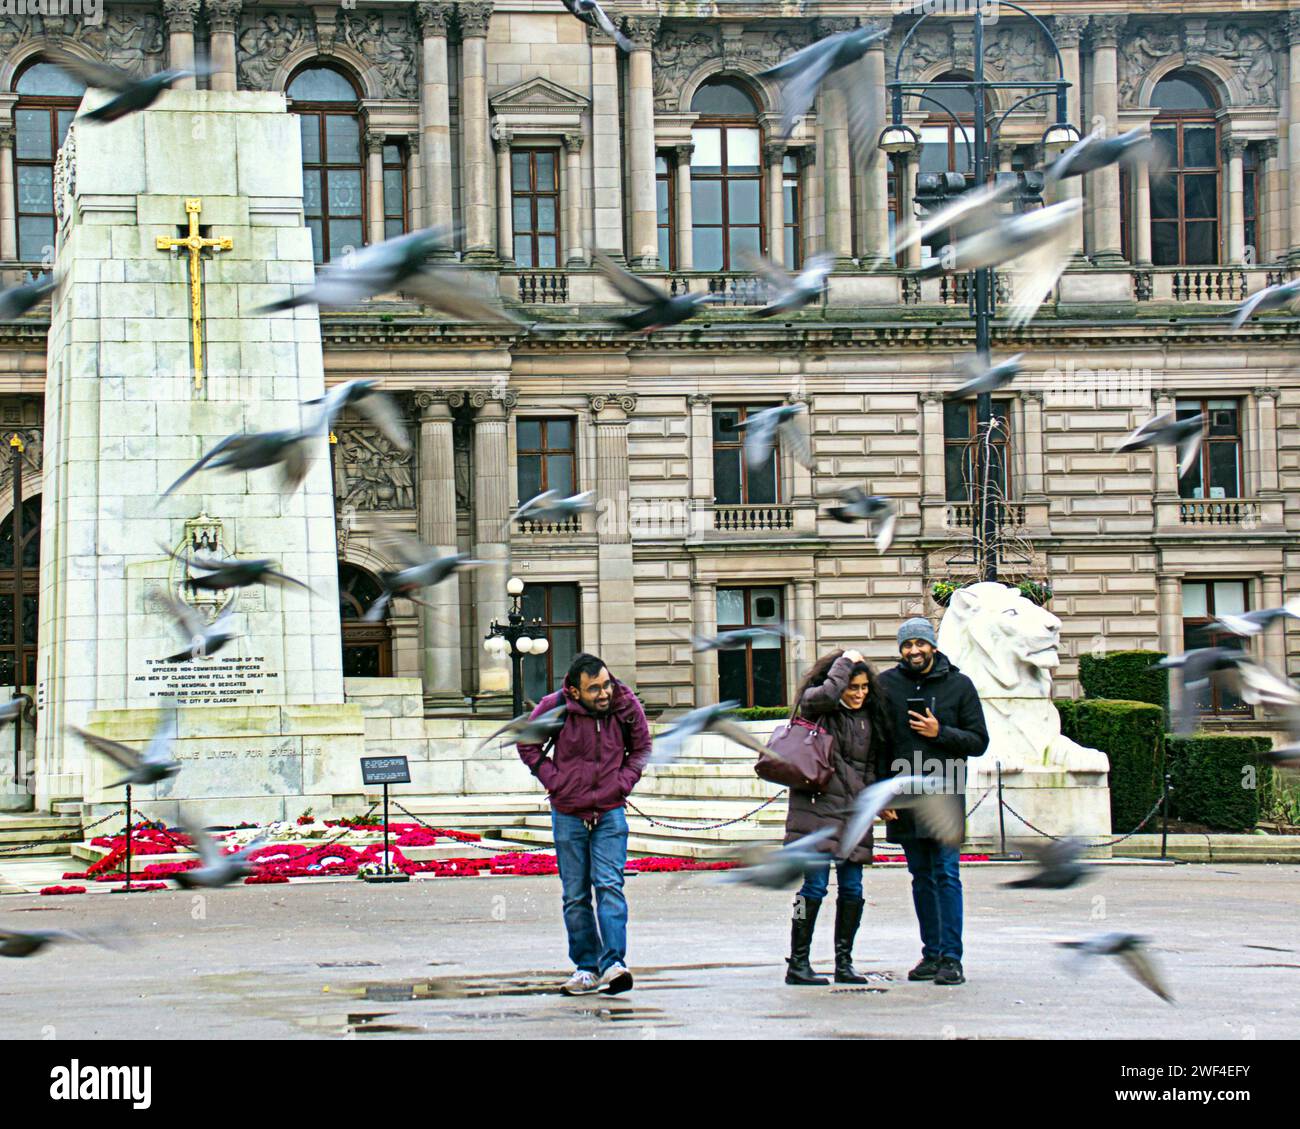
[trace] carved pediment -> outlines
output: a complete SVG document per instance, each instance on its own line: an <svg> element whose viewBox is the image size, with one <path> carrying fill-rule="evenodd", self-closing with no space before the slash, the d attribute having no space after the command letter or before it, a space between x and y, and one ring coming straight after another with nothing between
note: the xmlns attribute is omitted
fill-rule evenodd
<svg viewBox="0 0 1300 1129"><path fill-rule="evenodd" d="M491 97L489 101L492 112L512 115L533 112L543 112L549 114L581 114L589 107L589 100L581 95L543 77L534 76Z"/></svg>

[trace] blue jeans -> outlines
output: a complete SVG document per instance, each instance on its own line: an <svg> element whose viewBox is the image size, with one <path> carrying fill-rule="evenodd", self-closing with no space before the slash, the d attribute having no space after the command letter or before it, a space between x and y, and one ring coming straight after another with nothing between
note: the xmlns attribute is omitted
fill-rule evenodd
<svg viewBox="0 0 1300 1129"><path fill-rule="evenodd" d="M863 866L859 863L836 861L838 895L862 899L863 893L863 885L862 880ZM830 860L828 856L827 862L810 866L805 873L805 880L799 892L799 896L810 899L822 900L827 894L829 885Z"/></svg>
<svg viewBox="0 0 1300 1129"><path fill-rule="evenodd" d="M552 823L558 868L563 890L563 915L569 943L569 955L574 967L600 975L615 962L624 963L626 948L627 904L623 892L628 836L628 828L623 808L603 812L590 830L581 818L552 810ZM597 910L593 916L591 900L594 886Z"/></svg>
<svg viewBox="0 0 1300 1129"><path fill-rule="evenodd" d="M963 909L958 850L927 839L904 839L902 843L912 881L912 894L921 936L923 957L933 960L951 958L960 961L963 953L962 942Z"/></svg>

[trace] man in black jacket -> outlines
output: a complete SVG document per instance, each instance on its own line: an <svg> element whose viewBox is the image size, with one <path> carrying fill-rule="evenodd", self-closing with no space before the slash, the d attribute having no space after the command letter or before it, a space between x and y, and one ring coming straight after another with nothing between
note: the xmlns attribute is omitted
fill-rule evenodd
<svg viewBox="0 0 1300 1129"><path fill-rule="evenodd" d="M888 704L896 736L895 772L925 777L939 792L956 794L965 811L966 757L983 755L990 741L974 683L937 650L936 635L928 620L918 617L907 620L896 635L902 661L877 679ZM929 980L948 986L964 983L962 964L962 891L959 869L960 850L919 835L908 810L900 809L897 819L888 824L889 840L902 844L912 878L913 898L922 940L922 961L909 972L909 980ZM924 712L909 708L910 699L924 702Z"/></svg>

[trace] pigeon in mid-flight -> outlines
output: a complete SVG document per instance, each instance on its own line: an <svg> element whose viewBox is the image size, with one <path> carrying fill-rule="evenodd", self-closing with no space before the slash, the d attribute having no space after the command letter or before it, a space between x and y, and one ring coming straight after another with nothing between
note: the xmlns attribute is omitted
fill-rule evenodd
<svg viewBox="0 0 1300 1129"><path fill-rule="evenodd" d="M697 313L706 305L720 301L722 296L710 293L690 292L675 295L625 270L612 261L604 252L597 250L593 252L593 261L623 298L642 308L631 314L614 316L608 319L626 328L646 334L684 322Z"/></svg>
<svg viewBox="0 0 1300 1129"><path fill-rule="evenodd" d="M596 0L562 0L565 8L583 23L603 31L610 36L624 53L631 53L633 45L614 23Z"/></svg>
<svg viewBox="0 0 1300 1129"><path fill-rule="evenodd" d="M183 766L172 755L172 747L177 735L177 721L175 709L165 712L143 752L138 751L122 743L105 738L74 726L68 726L68 730L98 752L108 757L120 767L127 770L127 775L105 786L116 787L129 784L144 786L155 784L177 775Z"/></svg>
<svg viewBox="0 0 1300 1129"><path fill-rule="evenodd" d="M258 838L241 849L228 854L223 852L219 843L204 831L182 820L182 826L201 860L200 867L178 872L173 876L180 886L187 889L198 888L211 889L221 887L256 873L255 867L249 860L249 855L267 843L264 838Z"/></svg>
<svg viewBox="0 0 1300 1129"><path fill-rule="evenodd" d="M354 408L360 411L379 427L380 431L404 453L413 449L410 437L390 396L380 391L378 381L371 379L354 379L332 389L322 397L304 402L307 407L320 407L320 418L316 428L317 433L328 433L338 415L346 408Z"/></svg>
<svg viewBox="0 0 1300 1129"><path fill-rule="evenodd" d="M210 624L195 608L164 592L158 594L158 598L171 613L183 636L189 639L189 647L162 660L168 663L177 663L214 655L224 648L238 634L229 628L233 611L233 602Z"/></svg>
<svg viewBox="0 0 1300 1129"><path fill-rule="evenodd" d="M1178 735L1187 736L1194 732L1201 723L1195 692L1209 685L1212 677L1219 672L1233 672L1233 684L1240 682L1235 673L1241 664L1250 660L1242 650L1223 647L1191 649L1184 654L1167 656L1153 664L1153 667L1178 671L1183 692L1173 713L1173 729Z"/></svg>
<svg viewBox="0 0 1300 1129"><path fill-rule="evenodd" d="M908 775L888 778L871 785L858 794L840 839L838 857L846 860L859 845L878 816L887 809L909 808L923 835L952 847L959 847L964 837L964 814L959 796L925 790L929 785L924 777Z"/></svg>
<svg viewBox="0 0 1300 1129"><path fill-rule="evenodd" d="M825 290L835 257L827 252L820 252L806 259L797 275L793 275L768 259L752 254L745 254L743 258L748 268L764 281L771 292L770 300L753 315L759 318L768 318L792 313L817 301Z"/></svg>
<svg viewBox="0 0 1300 1129"><path fill-rule="evenodd" d="M42 276L37 279L0 291L0 321L17 320L56 289L57 281L53 276Z"/></svg>
<svg viewBox="0 0 1300 1129"><path fill-rule="evenodd" d="M769 748L765 746L732 719L725 716L729 711L739 708L739 702L733 700L696 708L676 719L672 726L653 739L653 751L649 763L656 764L668 763L680 756L687 740L702 733L718 735L760 755L775 759L782 759Z"/></svg>
<svg viewBox="0 0 1300 1129"><path fill-rule="evenodd" d="M495 739L508 735L505 744L526 745L543 745L563 729L568 711L567 704L562 704L533 718L528 712L514 718L484 739L476 750L476 754L484 749Z"/></svg>
<svg viewBox="0 0 1300 1129"><path fill-rule="evenodd" d="M946 399L963 399L968 397L997 391L1006 386L1020 374L1024 353L1013 356L997 364L986 363L978 357L966 359L957 368L966 378L965 382L956 389L944 394Z"/></svg>
<svg viewBox="0 0 1300 1129"><path fill-rule="evenodd" d="M1026 877L1003 883L1003 887L1029 889L1066 889L1096 875L1094 868L1078 862L1084 846L1079 842L1069 838L1043 843L1031 842L1025 843L1023 849L1037 864L1036 872Z"/></svg>
<svg viewBox="0 0 1300 1129"><path fill-rule="evenodd" d="M485 562L472 559L465 552L441 556L433 549L417 539L405 534L394 532L382 538L403 562L403 567L396 570L383 570L377 574L383 590L362 618L366 622L381 621L393 596L401 596L418 604L425 604L413 594L420 590L441 583L457 571L479 566Z"/></svg>
<svg viewBox="0 0 1300 1129"><path fill-rule="evenodd" d="M1266 287L1249 296L1236 312L1233 320L1232 329L1239 329L1248 321L1260 314L1274 310L1292 308L1300 299L1300 277L1287 282Z"/></svg>
<svg viewBox="0 0 1300 1129"><path fill-rule="evenodd" d="M1067 941L1057 942L1058 946L1074 951L1081 958L1103 956L1112 956L1118 958L1128 974L1164 1001L1172 1004L1174 1000L1162 981L1154 963L1146 951L1147 939L1128 933L1114 932L1104 934L1082 941Z"/></svg>
<svg viewBox="0 0 1300 1129"><path fill-rule="evenodd" d="M91 87L112 91L116 96L98 108L81 116L80 120L96 123L112 122L152 105L161 94L179 81L208 71L188 70L165 70L143 78L116 67L88 60L62 50L46 49L43 55L57 67Z"/></svg>
<svg viewBox="0 0 1300 1129"><path fill-rule="evenodd" d="M515 521L548 522L562 522L595 508L594 491L589 491L568 497L561 497L558 491L548 490L521 504L505 523L504 529L508 530Z"/></svg>
<svg viewBox="0 0 1300 1129"><path fill-rule="evenodd" d="M879 524L876 534L876 547L880 553L886 552L892 543L897 521L897 507L892 500L883 496L868 494L862 487L854 486L840 490L838 504L827 508L826 515L839 522L847 524L859 521L866 521Z"/></svg>
<svg viewBox="0 0 1300 1129"><path fill-rule="evenodd" d="M1172 413L1163 413L1145 422L1132 432L1128 438L1115 448L1116 454L1156 446L1176 446L1179 456L1178 473L1180 478L1186 474L1194 463L1200 449L1205 418L1201 413L1178 421Z"/></svg>
<svg viewBox="0 0 1300 1129"><path fill-rule="evenodd" d="M810 866L824 865L829 855L816 848L834 833L834 827L824 827L777 849L763 850L746 854L742 867L720 873L715 881L719 883L735 883L753 885L769 889L784 889L803 881Z"/></svg>
<svg viewBox="0 0 1300 1129"><path fill-rule="evenodd" d="M298 586L308 591L313 591L307 584L276 569L272 559L254 559L218 558L192 553L178 553L164 546L160 546L168 556L184 564L191 569L201 570L199 574L188 576L184 582L191 592L198 590L221 591L258 584Z"/></svg>
<svg viewBox="0 0 1300 1129"><path fill-rule="evenodd" d="M1240 637L1252 637L1266 631L1278 622L1293 618L1300 619L1300 600L1293 600L1284 606L1245 612L1240 614L1228 613L1220 614L1212 627Z"/></svg>
<svg viewBox="0 0 1300 1129"><path fill-rule="evenodd" d="M1103 130L1099 129L1067 149L1045 172L1045 182L1050 183L1092 172L1119 163L1130 165L1142 159L1150 159L1156 152L1155 143L1148 129L1140 127L1113 137L1106 137Z"/></svg>
<svg viewBox="0 0 1300 1129"><path fill-rule="evenodd" d="M63 942L88 942L112 948L120 946L112 944L107 937L101 934L82 931L48 930L24 931L0 928L0 957L21 958L36 954L52 944Z"/></svg>
<svg viewBox="0 0 1300 1129"><path fill-rule="evenodd" d="M25 693L0 704L0 725L15 721L23 716L25 710L32 700Z"/></svg>
<svg viewBox="0 0 1300 1129"><path fill-rule="evenodd" d="M735 650L768 637L789 638L789 631L781 624L760 625L723 632L713 637L694 636L692 642L695 653L715 650L724 651Z"/></svg>
<svg viewBox="0 0 1300 1129"><path fill-rule="evenodd" d="M309 467L309 445L320 436L317 430L309 431L287 429L258 433L229 435L217 443L168 487L161 497L167 497L197 473L206 469L223 469L228 473L261 469L276 466L280 467L282 487L289 493L295 491L305 478Z"/></svg>
<svg viewBox="0 0 1300 1129"><path fill-rule="evenodd" d="M937 232L955 228L962 231L964 225L979 216L987 217L994 214L994 209L1017 190L1018 184L1012 181L1005 181L967 190L937 211L930 214L923 222L913 226L912 230L897 243L895 250L896 256L917 243L925 243Z"/></svg>
<svg viewBox="0 0 1300 1129"><path fill-rule="evenodd" d="M772 451L779 439L799 464L810 470L814 467L811 439L806 419L807 407L801 403L780 405L760 411L733 425L733 430L746 430L744 450L747 465L751 471L761 468L771 456Z"/></svg>

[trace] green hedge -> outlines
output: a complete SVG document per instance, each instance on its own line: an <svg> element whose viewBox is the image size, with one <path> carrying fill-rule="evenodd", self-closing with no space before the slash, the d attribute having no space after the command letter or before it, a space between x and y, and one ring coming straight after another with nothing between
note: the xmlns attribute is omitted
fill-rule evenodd
<svg viewBox="0 0 1300 1129"><path fill-rule="evenodd" d="M790 715L790 709L786 707L747 707L731 711L730 716L743 721L756 721L780 719L787 719Z"/></svg>
<svg viewBox="0 0 1300 1129"><path fill-rule="evenodd" d="M1110 652L1101 658L1086 653L1079 657L1079 678L1086 698L1146 702L1168 709L1168 671L1152 665L1165 657L1164 652L1144 650Z"/></svg>
<svg viewBox="0 0 1300 1129"><path fill-rule="evenodd" d="M1171 785L1170 813L1173 818L1229 832L1250 832L1260 819L1261 787L1270 782L1272 768L1259 757L1273 746L1270 738L1259 736L1238 736L1200 733L1187 737L1165 735Z"/></svg>
<svg viewBox="0 0 1300 1129"><path fill-rule="evenodd" d="M1105 752L1110 760L1109 784L1113 833L1120 834L1132 831L1148 813L1162 793L1161 767L1164 744L1164 711L1158 706L1144 701L1079 699L1054 701L1062 720L1062 733L1081 744Z"/></svg>

